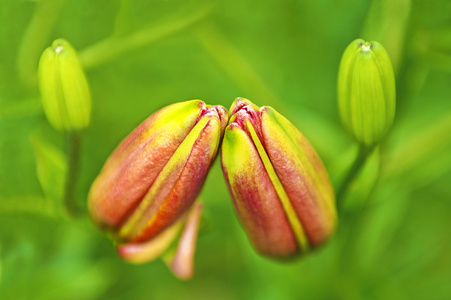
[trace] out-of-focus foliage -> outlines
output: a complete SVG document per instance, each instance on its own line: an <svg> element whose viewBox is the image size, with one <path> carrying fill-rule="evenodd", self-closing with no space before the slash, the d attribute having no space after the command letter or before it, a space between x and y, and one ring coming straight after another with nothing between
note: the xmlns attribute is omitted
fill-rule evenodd
<svg viewBox="0 0 451 300"><path fill-rule="evenodd" d="M1 0L0 16L0 299L449 299L451 295L451 187L451 0L322 0L318 1L168 0ZM258 256L251 247L235 216L218 161L212 169L202 193L208 224L200 233L195 262L196 274L194 280L183 282L174 278L161 260L138 266L121 261L110 241L94 227L86 214L76 220L68 219L59 202L58 179L52 192L50 178L59 176L57 169L44 169L43 164L51 163L64 171L66 147L64 137L49 126L43 114L36 82L36 71L40 53L57 38L67 39L79 53L92 92L92 123L84 133L75 198L86 209L86 196L91 184L114 147L138 124L157 109L177 101L197 99L227 107L239 96L248 98L258 105L270 105L290 119L316 147L337 187L354 154L355 146L341 127L336 104L336 82L340 58L346 46L354 39L376 40L386 48L393 62L397 83L397 115L391 132L348 192L346 209L340 214L339 227L333 239L316 253L292 263L278 264Z"/></svg>

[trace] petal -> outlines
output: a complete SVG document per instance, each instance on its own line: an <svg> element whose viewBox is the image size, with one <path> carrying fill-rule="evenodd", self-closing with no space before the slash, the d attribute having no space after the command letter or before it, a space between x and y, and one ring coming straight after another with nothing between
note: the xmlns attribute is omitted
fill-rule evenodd
<svg viewBox="0 0 451 300"><path fill-rule="evenodd" d="M270 107L262 107L261 112L263 143L264 147L290 201L305 230L312 245L319 245L331 234L336 224L336 214L334 193L326 170L319 157L304 136L284 117Z"/></svg>
<svg viewBox="0 0 451 300"><path fill-rule="evenodd" d="M172 271L178 278L183 279L190 279L194 274L194 259L198 232L201 216L203 209L203 204L197 201L190 210L181 236L179 242L175 255L172 258L168 263L168 265Z"/></svg>
<svg viewBox="0 0 451 300"><path fill-rule="evenodd" d="M280 258L284 258L296 255L299 251L298 245L277 193L257 150L252 140L243 129L235 123L231 123L226 129L221 150L222 165L225 177L235 205L239 218L253 245L261 254Z"/></svg>
<svg viewBox="0 0 451 300"><path fill-rule="evenodd" d="M185 221L184 218L180 218L180 220L164 230L153 239L142 243L129 243L121 245L116 249L121 258L129 262L137 264L145 263L153 260L159 257L166 251L177 236L182 228L183 222Z"/></svg>

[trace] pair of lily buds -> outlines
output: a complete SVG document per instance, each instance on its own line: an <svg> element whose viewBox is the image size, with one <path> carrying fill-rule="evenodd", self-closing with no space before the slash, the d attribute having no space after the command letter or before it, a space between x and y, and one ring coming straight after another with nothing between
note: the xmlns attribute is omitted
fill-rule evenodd
<svg viewBox="0 0 451 300"><path fill-rule="evenodd" d="M141 124L120 144L109 158L91 188L89 196L89 210L94 221L111 235L117 244L119 255L129 261L139 263L164 255L175 275L184 278L192 277L192 264L202 205L197 199L210 167L221 147L222 169L240 221L255 249L269 258L284 259L299 256L320 245L332 234L337 222L334 193L326 169L313 148L305 138L290 122L271 107L257 107L247 99L237 98L228 112L223 106L210 106L199 100L176 103L160 109ZM341 118L350 135L364 147L373 148L385 136L393 121L395 112L395 88L393 70L388 54L379 43L355 40L348 46L341 61L338 83L338 98ZM90 98L87 82L75 51L67 41L59 39L43 53L39 67L39 79L44 111L51 124L59 130L70 131L83 129L89 124ZM175 241L179 241L175 251L170 251Z"/></svg>
<svg viewBox="0 0 451 300"><path fill-rule="evenodd" d="M221 106L209 106L198 100L177 103L163 108L152 115L131 133L112 154L91 188L89 199L89 208L95 223L111 232L118 244L118 252L126 261L143 262L154 258L165 251L176 237L180 236L179 248L170 258L170 266L178 277L187 278L191 276L196 234L202 207L196 200L210 167L220 147L222 168L238 217L254 248L261 254L274 259L286 259L299 256L322 244L331 236L337 223L334 192L326 170L318 155L306 139L290 122L271 107L258 107L247 99L237 98L228 112ZM390 60L384 48L377 42L366 43L362 40L356 40L348 46L342 58L338 85L340 113L344 124L351 136L365 147L372 148L384 137L393 122L395 109L395 92L393 71ZM182 223L186 224L182 231Z"/></svg>
<svg viewBox="0 0 451 300"><path fill-rule="evenodd" d="M271 107L257 107L247 99L239 98L232 104L229 115L223 106L210 106L199 100L176 103L163 108L153 114L134 130L116 149L109 158L92 186L89 196L89 209L94 222L111 233L118 245L118 252L124 259L135 262L144 262L154 258L163 252L178 235L176 227L181 231L179 247L170 260L171 267L179 277L191 277L192 266L184 264L191 259L194 252L195 232L199 224L201 205L196 200L209 170L220 147L223 172L239 218L254 248L263 255L278 259L295 257L323 243L333 232L337 221L334 194L326 169L315 151L303 135L286 119ZM181 229L180 223L186 223L185 229Z"/></svg>

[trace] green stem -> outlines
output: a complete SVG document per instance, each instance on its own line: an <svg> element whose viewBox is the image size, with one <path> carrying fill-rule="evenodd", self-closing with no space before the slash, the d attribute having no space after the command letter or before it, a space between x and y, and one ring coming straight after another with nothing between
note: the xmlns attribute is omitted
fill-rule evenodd
<svg viewBox="0 0 451 300"><path fill-rule="evenodd" d="M119 9L116 15L115 20L114 28L113 32L113 36L118 37L120 37L126 35L129 31L131 27L131 17L132 5L130 0L120 0L120 4Z"/></svg>
<svg viewBox="0 0 451 300"><path fill-rule="evenodd" d="M212 9L212 5L207 5L195 12L190 12L183 15L174 15L169 17L154 24L150 24L142 29L125 36L120 36L114 35L103 40L79 52L79 57L84 68L87 69L97 66L125 53L144 46L182 30L192 25L208 15Z"/></svg>
<svg viewBox="0 0 451 300"><path fill-rule="evenodd" d="M343 207L344 203L344 196L350 185L356 177L364 165L369 155L375 147L369 148L361 145L359 148L358 153L354 161L342 183L338 190L337 195L337 202L338 210L341 211Z"/></svg>
<svg viewBox="0 0 451 300"><path fill-rule="evenodd" d="M64 201L66 209L70 216L75 217L79 215L81 211L78 205L74 196L74 192L77 178L78 174L78 165L80 152L81 140L81 136L79 132L68 132L67 135L68 165L67 167L66 180L64 192Z"/></svg>
<svg viewBox="0 0 451 300"><path fill-rule="evenodd" d="M32 196L25 196L21 195L16 197L0 197L0 215L21 215L25 214L34 215L40 215L50 217L55 217L57 213L54 208L54 205L48 199L44 197Z"/></svg>

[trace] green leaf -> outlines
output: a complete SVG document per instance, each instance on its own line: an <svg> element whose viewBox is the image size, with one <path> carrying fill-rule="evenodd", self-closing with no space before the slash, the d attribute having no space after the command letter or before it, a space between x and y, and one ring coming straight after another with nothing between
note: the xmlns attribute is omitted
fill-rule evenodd
<svg viewBox="0 0 451 300"><path fill-rule="evenodd" d="M53 205L56 211L62 211L65 182L67 167L67 161L65 156L62 151L38 135L33 135L31 139L32 144L36 160L36 173L40 184L45 196Z"/></svg>

